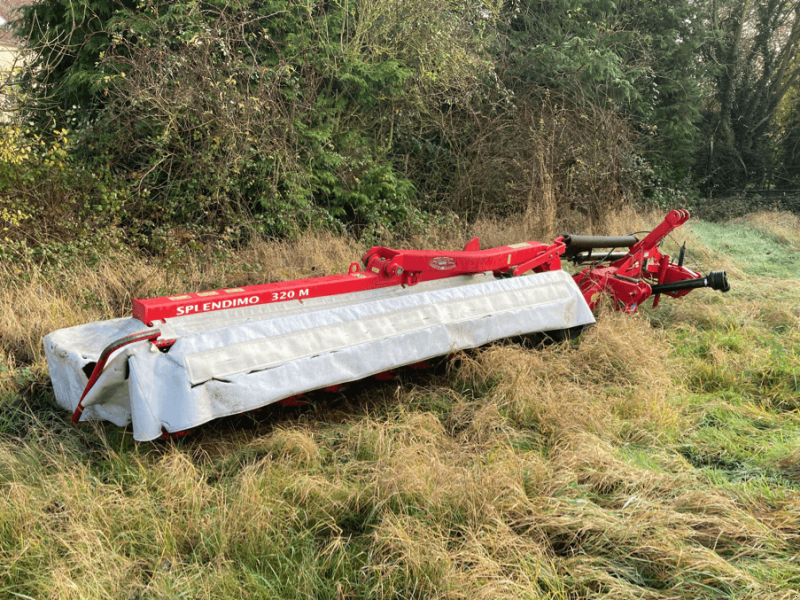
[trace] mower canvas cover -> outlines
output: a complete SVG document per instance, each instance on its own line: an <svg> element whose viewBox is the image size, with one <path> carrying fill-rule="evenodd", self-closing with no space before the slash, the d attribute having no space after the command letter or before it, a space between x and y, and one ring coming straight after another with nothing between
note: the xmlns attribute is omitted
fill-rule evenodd
<svg viewBox="0 0 800 600"><path fill-rule="evenodd" d="M213 419L248 411L297 394L363 378L395 368L516 335L563 329L595 322L573 279L563 270L510 279L494 279L491 273L433 281L404 289L397 287L306 300L244 307L231 310L176 317L160 327L162 336L177 340L167 354L147 340L118 350L83 402L83 419L105 419L122 426L132 422L136 440L151 440L169 432L189 429ZM44 345L58 403L73 412L88 381L86 366L97 362L101 350L122 336L142 331L142 323L132 317L62 329L45 336Z"/></svg>

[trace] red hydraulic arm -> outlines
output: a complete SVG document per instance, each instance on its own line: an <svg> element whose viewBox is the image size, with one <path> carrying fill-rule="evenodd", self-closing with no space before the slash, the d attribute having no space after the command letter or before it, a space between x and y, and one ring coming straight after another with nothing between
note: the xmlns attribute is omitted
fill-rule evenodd
<svg viewBox="0 0 800 600"><path fill-rule="evenodd" d="M610 294L619 310L626 312L635 312L638 306L652 295L654 299L654 306L658 305L660 294L664 293L675 298L688 294L691 289L707 287L727 292L730 288L724 271L711 272L708 276L703 276L683 266L683 249L677 264L671 262L670 257L659 250L659 246L669 233L687 221L690 214L685 210L674 210L667 214L662 223L641 240L628 236L616 238L589 238L582 236L565 236L563 240L568 248L564 256L578 262L600 259L599 263L576 274L574 278L590 308L594 309L603 291ZM610 252L602 252L592 255L592 248L613 248ZM628 252L614 252L613 247L629 247ZM604 258L612 260L607 264L602 264ZM588 250L588 253L580 253L581 250Z"/></svg>

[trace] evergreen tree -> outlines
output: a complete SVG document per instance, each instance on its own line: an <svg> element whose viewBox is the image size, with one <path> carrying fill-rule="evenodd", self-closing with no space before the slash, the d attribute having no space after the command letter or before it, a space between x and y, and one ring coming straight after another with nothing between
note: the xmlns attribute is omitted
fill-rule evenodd
<svg viewBox="0 0 800 600"><path fill-rule="evenodd" d="M134 0L39 0L21 8L22 16L14 25L18 37L28 40L26 51L26 67L22 73L21 86L34 101L28 104L28 116L43 125L67 125L77 109L84 118L93 115L104 102L104 90L110 80L102 59L116 45L108 25L119 11L133 9L139 4Z"/></svg>
<svg viewBox="0 0 800 600"><path fill-rule="evenodd" d="M697 140L697 123L700 119L699 107L703 74L696 58L706 32L697 4L688 0L521 0L509 9L508 40L504 48L507 82L514 88L539 85L561 89L574 99L618 108L630 116L646 134L644 148L652 162L672 180L680 180L686 175Z"/></svg>

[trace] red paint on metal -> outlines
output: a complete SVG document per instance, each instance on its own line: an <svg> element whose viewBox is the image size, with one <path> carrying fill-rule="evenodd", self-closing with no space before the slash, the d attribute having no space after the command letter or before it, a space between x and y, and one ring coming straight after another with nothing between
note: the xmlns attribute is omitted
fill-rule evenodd
<svg viewBox="0 0 800 600"><path fill-rule="evenodd" d="M304 406L308 404L308 400L306 400L306 395L301 393L302 394L293 395L278 401L277 403L283 406L288 407L297 407Z"/></svg>
<svg viewBox="0 0 800 600"><path fill-rule="evenodd" d="M432 365L427 361L422 361L408 365L410 369L419 370L424 370L432 368Z"/></svg>
<svg viewBox="0 0 800 600"><path fill-rule="evenodd" d="M165 429L167 428L162 427L162 431L161 438L167 440L185 437L190 434L192 430L181 430L174 432L170 432Z"/></svg>
<svg viewBox="0 0 800 600"><path fill-rule="evenodd" d="M574 278L590 308L594 309L603 292L610 293L618 310L626 312L635 312L640 304L652 295L651 284L672 282L700 278L699 274L671 262L669 256L661 253L658 247L668 234L687 221L690 215L687 210L672 210L666 215L665 220L645 237L632 246L626 256L607 265L590 267L577 274ZM678 298L692 290L681 290L666 294ZM658 298L654 298L654 305L657 306Z"/></svg>
<svg viewBox="0 0 800 600"><path fill-rule="evenodd" d="M668 268L670 263L670 256L663 254L658 263L658 270L657 283L661 284L664 283L664 279ZM655 294L653 298L653 308L657 308L660 300L660 294Z"/></svg>
<svg viewBox="0 0 800 600"><path fill-rule="evenodd" d="M159 349L163 348L167 348L174 344L175 340L157 340L160 335L159 330L141 332L123 337L104 348L95 366L73 414L71 420L72 424L77 423L82 415L84 408L82 403L84 399L99 378L110 356L117 350L127 345L138 342L147 341L155 344Z"/></svg>
<svg viewBox="0 0 800 600"><path fill-rule="evenodd" d="M228 288L149 299L133 299L133 316L149 326L161 320L182 316L228 309L350 293L399 285L414 285L420 282L491 271L497 274L505 273L521 265L527 270L557 270L561 268L560 259L565 247L560 241L550 246L536 241L484 250L475 249L447 252L433 251L397 250L381 247L371 248L364 257L365 270L361 271L355 262L346 274L235 288ZM466 246L478 249L478 242L473 240Z"/></svg>
<svg viewBox="0 0 800 600"><path fill-rule="evenodd" d="M535 241L484 250L479 249L479 240L473 237L463 251L442 252L438 251L396 250L383 247L372 247L363 258L364 271L354 262L346 274L219 290L133 301L133 316L149 325L168 318L242 307L351 293L399 285L410 285L453 276L491 271L498 275L518 276L528 271L541 272L560 270L565 247L563 238L557 238L551 246ZM635 243L624 258L603 266L589 268L576 275L575 279L592 310L603 292L611 294L618 309L633 313L652 293L650 285L697 278L698 274L681 266L669 263L669 257L659 251L658 246L668 234L688 220L689 211L675 210L667 214L663 222L643 239ZM667 294L675 297L686 295L688 289Z"/></svg>
<svg viewBox="0 0 800 600"><path fill-rule="evenodd" d="M478 237L473 237L465 246L462 251L475 251L480 250L480 241Z"/></svg>

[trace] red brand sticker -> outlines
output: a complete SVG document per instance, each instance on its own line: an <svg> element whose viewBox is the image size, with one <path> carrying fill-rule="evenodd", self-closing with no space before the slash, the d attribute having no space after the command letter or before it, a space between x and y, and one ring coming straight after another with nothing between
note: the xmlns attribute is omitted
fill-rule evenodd
<svg viewBox="0 0 800 600"><path fill-rule="evenodd" d="M434 269L439 270L448 270L456 268L456 259L449 257L435 257L429 261L429 266Z"/></svg>

